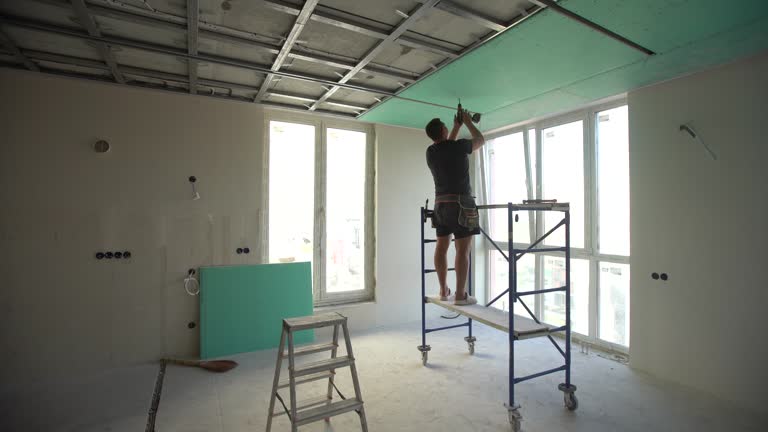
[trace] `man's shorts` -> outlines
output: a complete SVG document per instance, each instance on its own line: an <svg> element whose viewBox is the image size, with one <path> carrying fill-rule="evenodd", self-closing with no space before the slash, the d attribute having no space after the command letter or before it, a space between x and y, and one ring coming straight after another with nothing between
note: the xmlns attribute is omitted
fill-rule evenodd
<svg viewBox="0 0 768 432"><path fill-rule="evenodd" d="M460 223L461 214L459 202L441 202L439 199L434 208L433 226L436 230L436 236L441 237L453 234L455 239L464 238L481 233L479 227L469 228Z"/></svg>

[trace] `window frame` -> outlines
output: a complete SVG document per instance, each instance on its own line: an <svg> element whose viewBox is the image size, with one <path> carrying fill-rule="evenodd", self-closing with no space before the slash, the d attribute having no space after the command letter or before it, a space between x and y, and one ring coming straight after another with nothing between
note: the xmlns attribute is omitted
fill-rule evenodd
<svg viewBox="0 0 768 432"><path fill-rule="evenodd" d="M589 261L589 335L573 332L579 340L607 349L625 354L629 353L629 347L603 340L599 336L600 319L599 312L599 267L601 262L623 264L629 265L631 272L630 256L604 254L599 252L599 174L598 170L599 146L597 139L598 116L600 112L627 105L626 96L620 96L573 111L535 119L519 123L507 128L497 129L485 136L489 140L517 133L523 133L526 155L526 181L530 197L542 199L542 130L577 121L582 121L584 182L584 247L571 249L571 258ZM555 256L564 257L563 253L536 253L536 290L544 289L544 256ZM491 176L489 171L490 166L486 148L480 163L484 191L489 192L484 196L490 196L491 187L488 183ZM544 212L538 211L530 219L533 225L531 238L538 238L544 234ZM536 295L533 304L528 298L527 302L538 318L543 318L544 304L542 295ZM495 242L506 252L510 249L506 238ZM485 296L489 299L492 277L488 276L485 286ZM488 252L495 249L483 236L483 249ZM535 130L535 143L530 143L529 130ZM486 214L483 219L484 225L490 227L490 217ZM490 258L483 266L490 276ZM536 165L532 166L531 151L535 151ZM515 243L515 247L527 247L528 245ZM531 181L534 175L536 180L535 189Z"/></svg>
<svg viewBox="0 0 768 432"><path fill-rule="evenodd" d="M313 126L315 130L314 200L313 251L312 279L313 283L313 302L314 308L371 301L375 299L375 156L375 131L372 125L332 118L311 117L303 115L279 111L265 111L264 122L264 131L262 191L263 225L262 238L266 239L265 246L262 250L262 262L269 263L269 174L270 170L269 155L271 143L271 121ZM350 292L327 293L325 280L327 251L326 220L325 216L327 180L327 129L339 129L365 133L366 137L364 219L364 289Z"/></svg>

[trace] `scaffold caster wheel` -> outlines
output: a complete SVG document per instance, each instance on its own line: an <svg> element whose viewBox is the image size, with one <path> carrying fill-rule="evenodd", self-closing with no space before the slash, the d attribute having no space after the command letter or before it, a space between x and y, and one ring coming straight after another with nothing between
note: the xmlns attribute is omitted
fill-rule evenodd
<svg viewBox="0 0 768 432"><path fill-rule="evenodd" d="M421 353L422 363L425 367L426 366L428 359L428 353L431 349L431 346L427 345L422 345L424 346L417 346L417 348Z"/></svg>
<svg viewBox="0 0 768 432"><path fill-rule="evenodd" d="M513 409L508 409L509 421L512 432L520 432L521 430L522 417L520 413L518 408Z"/></svg>
<svg viewBox="0 0 768 432"><path fill-rule="evenodd" d="M576 385L568 385L563 383L558 385L558 389L564 393L564 403L566 408L571 411L575 411L578 407L578 400L575 394L576 389Z"/></svg>
<svg viewBox="0 0 768 432"><path fill-rule="evenodd" d="M473 336L468 336L463 339L468 343L468 348L470 356L471 355L473 355L475 351L475 344L476 338Z"/></svg>
<svg viewBox="0 0 768 432"><path fill-rule="evenodd" d="M578 407L578 400L574 393L567 393L565 394L564 395L564 402L567 409L571 411L575 411Z"/></svg>

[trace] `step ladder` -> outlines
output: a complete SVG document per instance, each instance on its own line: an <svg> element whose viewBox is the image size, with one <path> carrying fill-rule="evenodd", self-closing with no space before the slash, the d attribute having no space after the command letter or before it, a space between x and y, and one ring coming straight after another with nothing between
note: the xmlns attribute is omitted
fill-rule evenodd
<svg viewBox="0 0 768 432"><path fill-rule="evenodd" d="M271 395L266 432L271 432L272 418L287 414L291 424L291 431L296 432L300 426L321 420L329 421L330 417L354 411L359 415L363 432L367 432L367 425L353 353L347 325L347 318L337 312L317 315L293 318L283 320L282 333L279 346L275 373ZM332 342L303 346L298 348L294 348L293 335L295 331L321 328L333 326ZM327 393L320 397L297 402L296 385L328 379ZM353 398L347 398L339 391L334 381L336 369L350 367L355 394ZM299 365L295 361L296 357L327 351L331 352L330 359L311 362ZM346 356L337 356L340 327L343 332L346 346ZM280 380L282 360L288 358L288 379ZM288 405L278 391L288 387L290 395ZM275 413L276 400L281 403L283 411ZM340 400L333 402L334 390ZM285 352L286 340L288 350Z"/></svg>

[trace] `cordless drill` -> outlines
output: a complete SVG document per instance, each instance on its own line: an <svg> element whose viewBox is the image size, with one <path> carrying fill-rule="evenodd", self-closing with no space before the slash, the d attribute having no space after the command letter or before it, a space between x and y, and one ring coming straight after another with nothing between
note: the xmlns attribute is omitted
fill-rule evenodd
<svg viewBox="0 0 768 432"><path fill-rule="evenodd" d="M459 101L457 109L456 120L458 123L462 123L462 120L463 112L461 103L459 98ZM481 118L481 114L479 113L476 113L472 114L471 119L474 123L478 123L479 122Z"/></svg>

